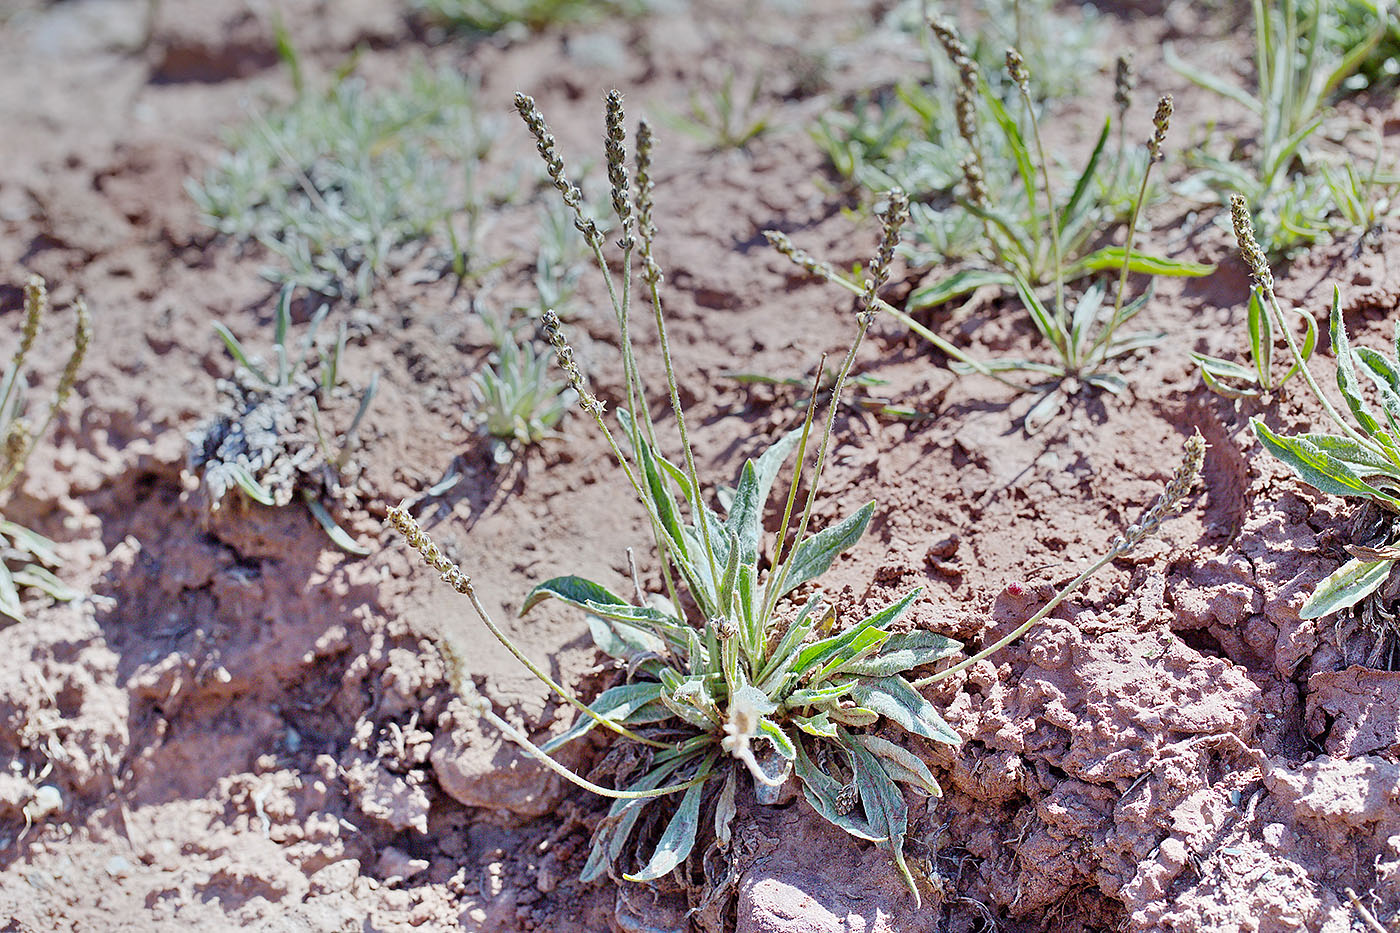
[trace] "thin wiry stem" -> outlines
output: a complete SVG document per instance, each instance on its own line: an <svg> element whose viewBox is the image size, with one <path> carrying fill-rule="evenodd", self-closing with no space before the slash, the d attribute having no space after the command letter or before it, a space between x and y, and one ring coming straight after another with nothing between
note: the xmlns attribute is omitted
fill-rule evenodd
<svg viewBox="0 0 1400 933"><path fill-rule="evenodd" d="M802 474L801 465L805 462L806 450L815 413L821 380L824 374L827 355L823 354L817 367L812 392L802 426L802 432L796 454L796 464L786 501L774 548L773 568L782 567L783 551ZM768 621L776 604L776 587L772 587L770 591L766 593L760 615L761 627L766 630Z"/></svg>
<svg viewBox="0 0 1400 933"><path fill-rule="evenodd" d="M1041 609L1007 635L953 666L913 682L913 686L920 688L939 682L960 672L988 657L1015 641L1043 619L1099 570L1155 534L1165 520L1177 510L1194 485L1202 467L1207 444L1197 431L1187 440L1185 457L1163 492L1139 521L1130 526L1108 551L1057 592Z"/></svg>
<svg viewBox="0 0 1400 933"><path fill-rule="evenodd" d="M1147 143L1148 161L1142 176L1137 197L1134 201L1125 239L1123 264L1120 270L1116 300L1112 317L1096 339L1088 354L1091 359L1101 346L1106 357L1111 339L1118 326L1122 323L1120 319L1125 300L1129 270L1137 226L1153 166L1162 159L1162 149L1173 108L1173 97L1168 94L1160 98L1154 120L1154 135Z"/></svg>
<svg viewBox="0 0 1400 933"><path fill-rule="evenodd" d="M450 560L421 528L416 520L403 507L389 508L388 518L393 527L402 535L407 543L421 554L425 561L442 575L443 580L468 599L478 617L497 640L529 671L563 700L582 712L598 724L631 740L658 748L670 748L668 744L644 737L599 714L573 696L537 665L533 663L495 623L477 595L471 579Z"/></svg>
<svg viewBox="0 0 1400 933"><path fill-rule="evenodd" d="M692 508L694 521L699 528L712 581L719 586L720 576L714 553L708 520L704 512L702 492L689 439L685 416L679 394L659 290L659 277L654 277L649 284L650 295L658 331L660 350L664 365L671 406L675 417L687 474L692 488Z"/></svg>
<svg viewBox="0 0 1400 933"><path fill-rule="evenodd" d="M1056 318L1060 333L1058 337L1067 356L1073 352L1068 345L1069 325L1064 298L1064 278L1058 214L1054 201L1054 195L1049 170L1049 164L1044 148L1033 101L1030 96L1028 78L1022 58L1014 48L1006 52L1008 70L1019 91L1028 112L1045 190L1048 230L1051 244L1056 295Z"/></svg>

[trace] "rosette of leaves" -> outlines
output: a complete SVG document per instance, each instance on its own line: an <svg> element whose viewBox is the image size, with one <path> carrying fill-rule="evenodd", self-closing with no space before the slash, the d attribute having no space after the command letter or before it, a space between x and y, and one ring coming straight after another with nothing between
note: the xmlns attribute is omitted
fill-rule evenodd
<svg viewBox="0 0 1400 933"><path fill-rule="evenodd" d="M1276 337L1273 313L1268 304L1279 302L1272 291L1254 285L1250 290L1246 318L1249 353L1249 365L1196 352L1190 354L1200 370L1203 383L1214 392L1228 398L1253 398L1279 390L1301 370L1302 364L1294 360L1280 379L1274 371ZM1310 358L1316 346L1317 327L1312 315L1304 310L1293 307L1292 311L1301 321L1305 330L1301 350L1303 364ZM1281 307L1276 316L1283 318Z"/></svg>
<svg viewBox="0 0 1400 933"><path fill-rule="evenodd" d="M1385 524L1392 527L1400 513L1400 321L1396 327L1394 351L1390 356L1368 347L1351 347L1342 317L1339 290L1334 286L1329 328L1336 361L1335 379L1351 417L1347 419L1327 400L1301 360L1297 362L1331 422L1333 430L1286 435L1276 434L1258 417L1250 421L1256 435L1267 450L1288 465L1302 479L1319 491L1365 501L1393 520ZM1301 608L1300 617L1315 620L1354 606L1380 589L1390 576L1400 555L1400 539L1392 528L1391 540L1346 546L1351 558L1322 582ZM1379 403L1378 408L1366 399L1362 377Z"/></svg>
<svg viewBox="0 0 1400 933"><path fill-rule="evenodd" d="M317 340L329 307L322 305L313 315L300 342L289 344L292 286L283 287L276 306L272 365L251 354L226 326L217 322L213 326L236 363L232 378L218 382L219 406L215 414L189 434L189 468L201 476L211 511L219 509L231 493L265 506L284 507L299 497L336 546L355 555L369 553L335 522L321 497L354 502L354 483L345 481L359 428L377 389L377 372L363 392L348 427L337 435L323 427L323 407L340 391L342 358L348 336L343 323L329 347Z"/></svg>
<svg viewBox="0 0 1400 933"><path fill-rule="evenodd" d="M29 374L26 363L50 306L43 278L31 276L24 289L24 320L18 346L0 381L0 493L9 488L21 476L33 450L71 394L76 377L91 340L91 320L85 304L80 297L74 304L76 319L70 355L50 399L37 421L28 409ZM73 600L80 594L53 573L61 563L53 541L15 522L0 517L0 616L18 622L25 621L20 592L26 588L38 591L57 601Z"/></svg>
<svg viewBox="0 0 1400 933"><path fill-rule="evenodd" d="M500 464L509 461L516 451L555 436L555 429L566 413L572 394L566 382L553 378L551 354L538 349L533 341L517 339L509 321L496 319L482 313L492 332L496 349L478 371L471 375L471 391L478 408L471 418L491 440L493 459Z"/></svg>
<svg viewBox="0 0 1400 933"><path fill-rule="evenodd" d="M783 464L806 443L810 421L743 466L727 515L722 519L697 496L683 470L642 442L637 448L649 516L662 530L701 623L691 623L667 600L655 597L636 604L581 576L557 577L537 585L526 598L522 613L551 598L585 610L597 647L626 664L630 677L589 704L594 713L665 745L627 788L645 791L677 778L708 777L686 790L644 866L624 877L647 881L666 875L690 855L704 824L721 844L728 842L738 781L750 778L760 799L794 775L813 809L836 826L886 848L912 891L916 889L902 853L908 812L900 784L936 797L940 787L923 761L903 746L863 731L883 719L925 739L957 746L959 737L906 678L910 671L959 653L960 644L933 631L899 631L895 626L920 596L920 589L858 620L837 620L821 595L812 595L794 613L781 611L795 589L822 576L837 556L857 543L873 515L873 502L799 543L766 575L760 543L765 506ZM614 867L653 799L617 800L594 839L582 879L597 878ZM585 718L543 747L550 753L595 729L597 720ZM682 518L678 500L697 505L708 533Z"/></svg>

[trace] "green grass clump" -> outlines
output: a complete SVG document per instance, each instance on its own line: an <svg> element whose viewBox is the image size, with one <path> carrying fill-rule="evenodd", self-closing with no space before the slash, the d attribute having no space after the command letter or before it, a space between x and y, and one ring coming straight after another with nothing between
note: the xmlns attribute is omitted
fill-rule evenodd
<svg viewBox="0 0 1400 933"><path fill-rule="evenodd" d="M1240 193L1254 206L1258 241L1269 257L1278 258L1354 224L1322 167L1331 161L1334 175L1349 158L1345 153L1328 153L1313 143L1332 115L1330 104L1344 90L1367 82L1366 68L1380 57L1379 70L1395 52L1395 28L1389 3L1339 2L1332 0L1252 0L1255 46L1253 88L1242 87L1183 61L1167 46L1167 62L1192 81L1245 107L1259 121L1257 132L1244 150L1221 154L1203 150L1195 159L1198 168L1191 185L1211 190L1223 202L1233 193Z"/></svg>
<svg viewBox="0 0 1400 933"><path fill-rule="evenodd" d="M324 92L301 89L294 103L258 117L228 137L229 149L198 183L186 185L209 225L231 237L257 240L280 260L264 273L273 281L295 285L329 297L358 298L427 238L447 232L458 271L464 274L486 265L477 254L477 222L487 200L478 183L478 172L496 137L497 127L478 112L476 83L449 71L432 71L420 67L411 71L401 88L371 90L355 76L341 76ZM464 216L467 234L459 240L455 223Z"/></svg>
<svg viewBox="0 0 1400 933"><path fill-rule="evenodd" d="M354 485L344 480L357 444L357 431L378 388L377 373L359 397L354 416L342 432L331 432L322 411L337 394L354 394L341 385L341 363L346 343L346 328L343 322L329 345L320 341L320 327L329 309L324 304L314 313L300 342L290 345L292 285L283 288L277 304L271 364L251 354L222 322L213 326L236 363L232 379L218 381L219 404L215 414L189 434L189 468L201 476L210 510L219 510L230 494L270 507L284 507L299 497L336 546L354 555L368 554L333 520L322 499L355 501Z"/></svg>
<svg viewBox="0 0 1400 933"><path fill-rule="evenodd" d="M471 578L443 553L403 506L389 509L390 522L450 586L466 597L480 620L532 673L581 714L572 727L538 748L476 692L457 651L444 644L452 683L474 711L547 767L577 785L614 801L597 830L581 877L587 880L609 876L647 883L677 872L702 910L733 891L732 826L749 800L774 804L780 787L795 778L808 805L833 825L883 848L917 900L920 894L903 852L909 816L905 792L937 796L941 790L926 762L893 738L904 733L956 747L961 739L918 688L963 670L1030 629L1093 573L1152 534L1188 494L1205 447L1198 435L1188 442L1188 459L1158 503L1091 566L1015 632L948 669L920 677L915 673L959 653L960 644L938 633L899 627L922 593L919 587L859 618L844 618L817 587L836 559L859 542L874 515L874 501L816 531L812 519L840 401L890 268L907 206L901 193L891 192L879 214L884 236L866 271L849 347L838 367L819 431L817 393L811 393L802 422L745 463L721 510L700 478L680 397L661 296L662 273L653 255L652 134L644 120L637 129L634 164L628 168L621 96L609 94L605 121L608 173L619 255L605 256L603 235L566 173L554 139L531 98L517 94L516 103L556 186L606 279L617 321L624 382L612 419L581 370L557 314L546 313L541 321L583 413L594 422L647 515L659 582L648 589L633 563L630 597L579 575L555 576L536 585L523 600L522 614L551 599L586 612L596 646L618 660L618 681L586 705L521 652L482 606ZM631 314L638 285L651 305L674 432L654 420L633 350ZM628 762L611 787L592 782L558 763L549 753L601 728L624 746L617 758ZM779 481L788 462L796 463L786 484ZM778 533L764 542L770 515Z"/></svg>
<svg viewBox="0 0 1400 933"><path fill-rule="evenodd" d="M725 73L718 87L706 93L695 91L690 94L689 113L678 115L670 122L679 130L695 139L711 151L744 150L752 142L772 129L772 109L759 105L763 94L763 74L755 75L746 90L735 85L738 79L734 70Z"/></svg>
<svg viewBox="0 0 1400 933"><path fill-rule="evenodd" d="M487 361L471 378L472 394L478 406L471 418L492 441L493 458L499 463L507 462L518 450L556 436L555 429L566 413L573 394L566 382L552 378L551 354L536 347L531 340L519 341L511 321L493 317L483 312L496 348Z"/></svg>
<svg viewBox="0 0 1400 933"><path fill-rule="evenodd" d="M33 450L71 394L76 377L91 342L91 320L85 304L80 297L74 304L76 323L72 339L72 351L39 421L34 420L27 411L30 378L25 365L50 308L44 280L32 275L24 289L24 319L19 344L0 382L0 494L11 487L21 475ZM60 601L75 599L79 594L52 573L61 564L52 541L12 521L0 518L0 616L16 622L25 621L20 592L27 587Z"/></svg>
<svg viewBox="0 0 1400 933"><path fill-rule="evenodd" d="M1238 195L1232 201L1232 214L1241 251L1252 272L1254 288L1265 297L1264 305L1285 337L1295 368L1319 402L1330 425L1330 431L1277 435L1257 416L1250 424L1263 447L1286 464L1304 481L1321 492L1360 500L1371 508L1370 538L1346 546L1351 558L1316 587L1299 612L1302 619L1317 619L1355 607L1377 636L1369 664L1374 665L1400 644L1400 623L1372 597L1387 582L1400 558L1400 526L1395 519L1400 510L1400 321L1396 327L1394 350L1390 356L1366 347L1351 347L1342 315L1340 289L1334 286L1329 328L1335 360L1335 380L1351 418L1347 418L1329 401L1309 367L1308 356L1286 323L1273 291L1273 276L1253 230L1246 201ZM1370 393L1363 388L1359 374L1364 374ZM1380 402L1379 411L1368 399L1368 394Z"/></svg>
<svg viewBox="0 0 1400 933"><path fill-rule="evenodd" d="M644 0L413 0L413 5L428 18L451 28L479 34L493 34L511 27L523 27L530 31L539 31L551 26L592 21L610 16L632 16L643 12L648 4Z"/></svg>

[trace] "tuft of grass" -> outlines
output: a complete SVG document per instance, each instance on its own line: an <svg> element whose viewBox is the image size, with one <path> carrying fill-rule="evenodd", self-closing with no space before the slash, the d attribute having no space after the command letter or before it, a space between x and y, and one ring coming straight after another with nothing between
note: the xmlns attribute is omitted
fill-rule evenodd
<svg viewBox="0 0 1400 933"><path fill-rule="evenodd" d="M550 27L588 22L611 16L636 16L648 8L647 0L413 0L413 6L431 20L447 27L477 34L490 35L512 28L522 28L534 33Z"/></svg>
<svg viewBox="0 0 1400 933"><path fill-rule="evenodd" d="M85 303L81 297L74 302L75 323L70 354L50 398L37 419L27 411L30 379L26 364L50 308L45 282L38 276L31 276L24 288L24 319L16 350L0 381L0 494L11 487L22 474L32 452L70 396L92 338L91 319ZM61 563L53 541L14 522L0 518L0 616L15 622L25 621L20 592L25 589L34 590L60 602L74 599L80 594L53 574Z"/></svg>
<svg viewBox="0 0 1400 933"><path fill-rule="evenodd" d="M1343 229L1351 223L1344 210L1339 212L1322 165L1335 161L1334 171L1348 160L1345 153L1329 156L1313 143L1331 116L1330 103L1340 92L1366 82L1365 69L1395 30L1388 2L1325 2L1321 0L1281 0L1277 3L1252 0L1255 47L1253 88L1244 88L1184 62L1169 45L1163 48L1168 64L1194 83L1243 106L1258 119L1258 130L1241 160L1234 152L1223 156L1202 150L1194 157L1198 168L1191 186L1210 190L1223 202L1233 193L1242 194L1254 207L1259 242L1269 257L1278 258Z"/></svg>
<svg viewBox="0 0 1400 933"><path fill-rule="evenodd" d="M350 459L358 445L357 432L378 388L377 372L359 396L355 413L344 432L328 433L321 408L339 393L348 394L341 386L341 364L347 336L343 322L330 343L322 342L320 329L329 309L324 304L313 314L300 341L290 345L292 285L283 287L277 303L271 363L251 354L223 323L213 326L236 363L232 378L218 381L219 406L214 415L189 434L189 468L200 475L210 510L218 510L230 495L265 506L283 508L299 497L338 548L360 556L370 553L337 524L324 504L324 498L355 503L354 482L345 479L354 470Z"/></svg>
<svg viewBox="0 0 1400 933"><path fill-rule="evenodd" d="M420 66L411 71L400 89L369 89L359 78L343 73L324 91L302 89L291 104L257 116L227 137L228 149L200 180L186 185L208 224L223 235L261 242L280 262L263 273L272 281L309 289L325 296L357 299L369 293L376 280L403 262L426 241L446 228L460 275L485 267L477 237L483 207L490 199L480 186L479 167L494 143L498 126L478 112L476 83L449 71L432 71ZM452 220L460 215L466 220L466 236L459 236Z"/></svg>
<svg viewBox="0 0 1400 933"><path fill-rule="evenodd" d="M737 76L732 69L725 74L718 87L706 93L694 90L690 96L690 111L670 121L675 128L697 140L711 151L744 150L749 144L772 128L772 109L759 105L763 95L763 77L761 73L754 76L746 91L736 88Z"/></svg>
<svg viewBox="0 0 1400 933"><path fill-rule="evenodd" d="M495 317L482 309L482 316L491 331L496 348L486 363L471 377L472 391L478 407L472 418L492 443L493 459L500 464L509 461L518 450L556 436L554 429L563 418L574 395L566 382L552 378L551 353L537 349L533 341L519 341L511 321Z"/></svg>
<svg viewBox="0 0 1400 933"><path fill-rule="evenodd" d="M819 590L797 595L804 585L817 586L838 557L859 543L875 511L874 501L817 531L812 520L841 397L889 274L907 204L893 191L880 210L882 238L863 280L851 338L818 424L817 393L811 393L802 422L744 465L720 515L699 475L680 396L660 290L663 274L653 255L652 134L645 120L638 126L634 161L629 168L621 95L608 95L605 123L608 174L620 255L606 256L603 236L567 174L553 137L532 98L517 94L516 106L530 130L550 176L608 282L617 321L624 382L612 419L580 368L559 316L548 312L541 321L583 413L593 420L648 517L659 584L647 589L634 563L630 597L577 575L556 576L537 584L523 601L522 614L551 599L584 611L597 647L620 661L619 680L586 705L521 652L481 604L471 578L442 552L406 508L390 508L389 521L450 586L466 597L479 620L531 672L580 714L572 727L538 748L477 693L458 652L444 643L451 681L473 711L558 775L614 802L596 831L582 879L611 876L644 883L670 875L706 879L693 906L704 909L731 892L735 862L729 847L741 805L775 803L781 787L795 778L808 805L834 825L885 850L917 901L921 897L904 853L908 811L905 792L939 796L939 784L921 757L889 737L906 733L956 747L961 739L918 688L967 668L1036 624L1093 573L1153 534L1189 493L1205 451L1198 434L1164 496L1099 559L1016 632L940 673L916 674L960 652L960 644L938 633L896 627L921 596L918 588L860 618L844 618ZM635 287L642 287L652 309L673 431L653 418L632 346L632 316ZM633 762L611 787L594 783L557 762L550 753L602 728ZM776 518L777 535L764 542L768 514ZM789 461L796 463L790 480L778 482ZM883 736L869 731L882 721L889 727ZM820 385L826 358L816 368Z"/></svg>
<svg viewBox="0 0 1400 933"><path fill-rule="evenodd" d="M1342 314L1340 288L1334 285L1329 330L1335 361L1334 377L1350 418L1344 416L1325 395L1310 368L1306 344L1301 346L1289 328L1273 291L1273 277L1262 250L1254 243L1247 202L1238 194L1232 201L1232 214L1246 262L1251 268L1254 288L1266 298L1263 304L1284 336L1296 370L1322 407L1330 430L1278 435L1259 418L1251 418L1251 426L1264 448L1291 468L1305 482L1321 492L1360 500L1374 511L1370 538L1346 546L1351 558L1321 583L1300 609L1300 618L1316 619L1354 608L1378 636L1369 663L1373 665L1400 643L1400 626L1393 615L1372 599L1391 576L1400 557L1400 525L1394 518L1400 511L1400 321L1396 327L1394 351L1390 356L1366 347L1351 347ZM1363 374L1379 409L1368 398L1359 374Z"/></svg>

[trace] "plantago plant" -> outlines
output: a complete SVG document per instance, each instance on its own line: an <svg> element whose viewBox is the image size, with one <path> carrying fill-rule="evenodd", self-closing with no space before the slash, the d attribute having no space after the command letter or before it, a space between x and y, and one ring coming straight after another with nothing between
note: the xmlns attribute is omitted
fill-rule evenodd
<svg viewBox="0 0 1400 933"><path fill-rule="evenodd" d="M1276 341L1275 320L1287 320L1272 287L1272 278L1257 277L1250 290L1247 308L1247 326L1250 366L1200 353L1191 354L1199 369L1205 385L1216 393L1229 398L1257 397L1275 392L1303 369L1316 347L1317 327L1312 315L1303 309L1293 308L1291 312L1300 319L1305 330L1298 357L1280 378L1275 371L1274 358ZM1263 262L1246 212L1236 228L1241 249L1254 265Z"/></svg>
<svg viewBox="0 0 1400 933"><path fill-rule="evenodd" d="M611 262L533 99L518 94L515 105L530 128L548 171L609 281L619 327L626 400L610 418L584 376L557 315L545 314L543 323L582 412L593 420L648 516L663 593L647 592L635 571L631 598L579 576L558 576L537 584L523 600L522 614L551 599L585 611L597 647L625 664L626 677L585 705L522 653L484 609L468 576L445 555L404 508L390 509L389 520L451 586L467 597L480 620L527 668L581 714L574 725L539 748L474 692L451 645L445 647L455 683L474 710L557 774L615 802L596 830L583 879L616 874L633 881L652 881L684 868L713 882L712 856L734 869L728 848L741 801L775 802L780 786L794 779L814 811L848 833L883 847L917 899L919 894L903 853L908 816L905 790L937 796L941 789L927 765L907 747L865 730L882 721L930 741L956 746L960 739L916 687L914 672L956 654L961 646L941 634L895 627L920 596L919 588L858 618L840 617L819 591L795 599L799 587L819 581L838 556L856 544L872 519L874 502L818 531L811 525L840 398L888 273L907 206L901 193L890 192L880 213L883 235L862 286L851 344L841 361L819 431L814 392L801 425L744 465L723 516L712 504L698 475L677 385L660 290L663 275L654 258L650 129L639 125L632 173L625 162L622 99L613 91L607 102L606 138L613 211L619 222L619 261ZM634 260L654 319L675 432L672 457L663 448L663 433L650 414L630 339ZM634 763L610 788L566 770L549 753L601 728L632 747ZM1166 502L1125 536L1125 542L1072 585L1152 533L1190 487L1203 447L1196 439L1197 455ZM779 532L765 549L763 530L770 499ZM785 462L798 464L788 484L778 484Z"/></svg>
<svg viewBox="0 0 1400 933"><path fill-rule="evenodd" d="M259 505L281 507L299 497L337 546L356 555L368 554L333 519L321 498L353 499L353 485L342 481L357 443L355 435L377 389L377 373L361 395L353 418L338 439L322 425L322 406L329 402L341 382L340 369L347 333L343 323L330 347L318 344L319 329L329 309L324 304L312 317L301 342L289 347L292 286L282 288L276 310L272 365L250 354L222 322L213 325L236 363L233 379L219 381L220 408L215 415L190 434L189 469L200 472L211 511L220 508L229 493L236 491ZM315 374L306 367L310 359L316 359Z"/></svg>
<svg viewBox="0 0 1400 933"><path fill-rule="evenodd" d="M1198 157L1201 170L1195 180L1223 196L1228 192L1243 193L1258 214L1258 237L1266 254L1275 258L1338 229L1346 213L1333 217L1333 196L1321 167L1326 162L1311 143L1329 115L1329 102L1365 65L1392 29L1393 13L1388 0L1376 4L1314 0L1252 0L1255 40L1255 88L1245 89L1217 77L1209 70L1189 65L1176 56L1169 44L1164 49L1167 62L1189 80L1247 108L1260 122L1247 162L1205 154Z"/></svg>
<svg viewBox="0 0 1400 933"><path fill-rule="evenodd" d="M0 382L0 494L12 486L22 473L35 447L71 394L80 367L91 341L90 315L81 297L74 302L76 323L72 339L72 351L40 420L34 421L26 411L29 380L26 364L40 329L50 309L44 280L33 275L24 288L24 321L18 346ZM76 599L78 593L53 574L60 562L52 541L12 521L0 518L0 616L19 622L25 621L20 598L21 587L37 590L56 600Z"/></svg>
<svg viewBox="0 0 1400 933"><path fill-rule="evenodd" d="M1253 273L1254 287L1268 297L1267 307L1276 327L1282 329L1296 368L1322 407L1333 430L1292 435L1277 435L1257 417L1250 422L1263 447L1290 467L1300 478L1321 492L1362 500L1384 519L1378 523L1380 539L1346 546L1352 558L1321 583L1301 608L1300 617L1314 620L1357 605L1381 588L1400 559L1400 538L1394 517L1400 513L1400 322L1397 322L1395 352L1390 357L1366 347L1351 348L1340 308L1340 290L1334 286L1329 328L1336 361L1335 380L1351 418L1345 417L1324 395L1273 294L1273 278L1262 250L1255 239L1245 199L1237 195L1232 200L1232 213L1242 252ZM1376 646L1377 655L1400 634L1392 618ZM1364 395L1358 373L1363 373L1380 402L1380 414Z"/></svg>
<svg viewBox="0 0 1400 933"><path fill-rule="evenodd" d="M1129 301L1128 274L1202 276L1214 267L1147 255L1133 249L1153 165L1161 160L1173 106L1170 95L1159 100L1135 196L1130 197L1123 244L1089 248L1118 223L1114 195L1126 164L1135 164L1120 142L1116 156L1110 155L1111 118L1106 120L1087 163L1067 195L1061 195L1052 178L1053 167L1044 147L1028 69L1015 48L1006 53L1006 70L1025 116L1022 123L983 78L978 64L951 25L933 21L931 29L959 74L955 92L958 131L967 150L960 166L966 193L957 199L958 208L978 223L982 266L966 266L935 282L917 288L895 316L955 360L955 369L985 373L1027 372L1039 377L1033 386L1011 381L1009 385L1043 393L1025 417L1025 428L1033 432L1048 422L1083 383L1115 393L1127 384L1110 366L1114 360L1159 340L1161 335L1118 333L1149 301L1151 289ZM1039 334L1054 352L1055 362L1012 359L977 362L913 321L909 312L939 304L985 286L1013 288ZM1119 68L1119 123L1131 96L1131 69L1125 61ZM1103 271L1118 274L1112 302L1107 281L1094 280L1074 298L1070 287ZM859 284L838 274L826 277L854 291ZM792 257L791 246L777 241L777 247ZM1011 159L994 157L1003 148Z"/></svg>

